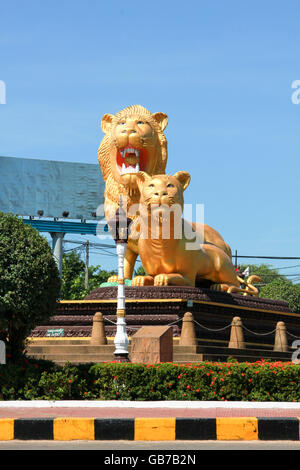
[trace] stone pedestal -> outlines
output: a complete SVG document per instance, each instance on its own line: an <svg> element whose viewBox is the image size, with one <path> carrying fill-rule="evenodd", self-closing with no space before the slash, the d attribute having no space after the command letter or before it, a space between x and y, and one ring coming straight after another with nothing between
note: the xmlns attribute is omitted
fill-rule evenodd
<svg viewBox="0 0 300 470"><path fill-rule="evenodd" d="M143 326L132 336L131 343L131 362L140 363L146 363L150 364L162 362L173 362L173 331L172 327L166 326Z"/></svg>

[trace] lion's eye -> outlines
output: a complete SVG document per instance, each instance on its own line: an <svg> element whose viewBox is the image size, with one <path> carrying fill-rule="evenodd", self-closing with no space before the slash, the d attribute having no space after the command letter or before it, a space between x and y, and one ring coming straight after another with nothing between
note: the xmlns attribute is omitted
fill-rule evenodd
<svg viewBox="0 0 300 470"><path fill-rule="evenodd" d="M166 186L169 188L173 188L175 186L171 183L170 183Z"/></svg>
<svg viewBox="0 0 300 470"><path fill-rule="evenodd" d="M125 125L125 122L121 122L120 125Z"/></svg>
<svg viewBox="0 0 300 470"><path fill-rule="evenodd" d="M154 184L149 184L148 188L149 187L150 188L154 187Z"/></svg>
<svg viewBox="0 0 300 470"><path fill-rule="evenodd" d="M143 121L139 121L138 120L137 124L141 125L145 123Z"/></svg>

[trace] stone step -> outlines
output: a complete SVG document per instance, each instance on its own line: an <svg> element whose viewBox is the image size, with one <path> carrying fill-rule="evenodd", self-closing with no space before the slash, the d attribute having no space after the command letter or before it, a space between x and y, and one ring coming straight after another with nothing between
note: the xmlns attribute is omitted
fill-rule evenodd
<svg viewBox="0 0 300 470"><path fill-rule="evenodd" d="M115 344L99 345L82 344L78 345L61 345L63 344L55 345L48 344L46 345L31 345L26 348L27 354L52 354L61 355L78 353L83 354L96 353L100 353L113 352L115 349ZM172 348L174 353L178 352L183 353L197 353L197 346L177 346L177 345ZM128 347L128 351L132 350L130 344Z"/></svg>
<svg viewBox="0 0 300 470"><path fill-rule="evenodd" d="M95 354L87 354L83 355L79 354L67 354L63 355L47 354L40 353L33 356L28 355L28 357L34 357L34 359L39 360L38 359L51 361L55 363L59 363L63 364L69 362L73 364L84 363L93 363L110 362L114 360L113 354L103 354L99 355Z"/></svg>
<svg viewBox="0 0 300 470"><path fill-rule="evenodd" d="M82 344L80 345L36 345L30 346L26 348L27 355L46 354L50 355L53 354L57 355L80 354L103 354L112 352L116 349L114 345L92 345L88 344L84 345Z"/></svg>
<svg viewBox="0 0 300 470"><path fill-rule="evenodd" d="M102 362L110 362L114 360L114 354L115 346L111 341L109 344L96 346L92 345L88 342L76 344L72 341L68 344L58 341L54 344L50 341L46 343L42 342L32 344L27 347L27 355L37 359L43 359L52 361L58 364L62 364L68 362L75 364L79 363ZM173 347L173 362L186 363L208 361L227 361L229 357L233 357L240 362L243 361L256 361L263 358L267 359L276 360L290 361L292 352L278 352L271 349L231 349L219 345L181 346L176 342ZM128 350L130 355L131 348L129 343Z"/></svg>
<svg viewBox="0 0 300 470"><path fill-rule="evenodd" d="M53 345L89 345L90 343L90 339L78 339L66 338L56 339L48 338L50 339L44 338L46 339L29 339L27 345L31 347L39 345L46 345L44 346Z"/></svg>

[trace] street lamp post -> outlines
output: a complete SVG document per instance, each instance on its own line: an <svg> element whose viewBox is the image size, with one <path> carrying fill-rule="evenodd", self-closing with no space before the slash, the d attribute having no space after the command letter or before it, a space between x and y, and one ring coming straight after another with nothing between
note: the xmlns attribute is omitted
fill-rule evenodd
<svg viewBox="0 0 300 470"><path fill-rule="evenodd" d="M127 216L122 204L122 200L120 197L119 207L116 212L114 217L107 222L112 236L116 244L116 248L118 257L118 280L117 303L117 328L114 343L116 348L114 354L116 360L120 362L129 362L127 347L129 342L126 330L126 324L125 293L124 264L125 255L129 232L129 225L132 221Z"/></svg>

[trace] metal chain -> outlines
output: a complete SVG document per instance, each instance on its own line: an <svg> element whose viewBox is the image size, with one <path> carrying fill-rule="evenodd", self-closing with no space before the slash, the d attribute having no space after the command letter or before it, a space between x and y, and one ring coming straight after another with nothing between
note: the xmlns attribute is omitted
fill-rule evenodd
<svg viewBox="0 0 300 470"><path fill-rule="evenodd" d="M168 324L167 326L170 326L182 321L182 320L180 317L179 319L175 321Z"/></svg>
<svg viewBox="0 0 300 470"><path fill-rule="evenodd" d="M217 329L213 329L206 327L195 320L194 319L194 323L195 323L202 328L208 331L215 332L224 331L232 326L232 323L222 328ZM260 336L265 336L270 335L276 332L276 328L269 332L265 333L258 333L250 330L242 324L242 328L248 332L255 335ZM180 319L177 320L168 324L167 326L171 326L182 321L181 317ZM111 320L106 317L103 317L103 319L115 325L117 325L117 323ZM298 337L287 331L286 332L287 334L292 337L296 339L300 339L300 337Z"/></svg>
<svg viewBox="0 0 300 470"><path fill-rule="evenodd" d="M209 331L217 332L218 331L223 331L230 327L232 325L230 324L227 326L223 328L217 329L211 329L207 327L205 327L199 323L195 320L194 319L194 323L195 323L200 326L200 327Z"/></svg>
<svg viewBox="0 0 300 470"><path fill-rule="evenodd" d="M300 339L300 337L298 337L287 331L286 332L287 334L292 337L296 339Z"/></svg>
<svg viewBox="0 0 300 470"><path fill-rule="evenodd" d="M104 320L106 320L111 323L115 325L118 325L116 324L118 323L114 322L106 317L103 317Z"/></svg>
<svg viewBox="0 0 300 470"><path fill-rule="evenodd" d="M252 331L248 329L243 325L242 324L242 328L249 332L250 333L254 334L255 335L262 336L266 336L272 334L276 331L276 328L270 332L264 333L257 333Z"/></svg>

